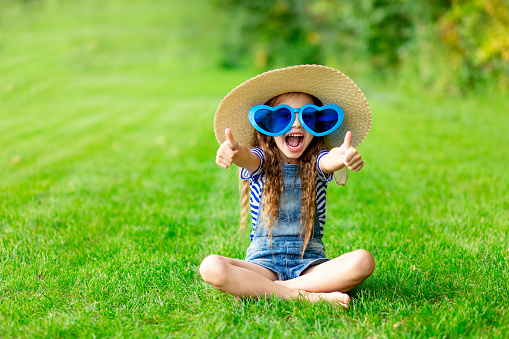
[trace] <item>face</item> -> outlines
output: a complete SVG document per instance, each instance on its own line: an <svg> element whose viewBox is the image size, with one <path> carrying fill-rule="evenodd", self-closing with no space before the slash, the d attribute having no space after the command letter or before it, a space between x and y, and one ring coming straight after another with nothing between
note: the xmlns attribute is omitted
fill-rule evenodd
<svg viewBox="0 0 509 339"><path fill-rule="evenodd" d="M282 153L284 161L291 164L296 164L301 155L302 155L312 140L314 136L305 130L301 125L297 117L298 113L294 113L296 114L295 120L290 130L286 133L280 136L274 137L275 142L277 146ZM307 104L315 104L309 95L303 94L296 94L288 95L282 94L273 106L285 104L293 108L299 108Z"/></svg>

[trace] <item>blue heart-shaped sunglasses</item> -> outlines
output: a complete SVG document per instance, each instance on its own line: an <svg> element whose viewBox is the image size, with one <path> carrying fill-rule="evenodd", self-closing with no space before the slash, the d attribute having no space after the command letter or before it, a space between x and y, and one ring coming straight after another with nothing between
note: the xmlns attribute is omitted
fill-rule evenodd
<svg viewBox="0 0 509 339"><path fill-rule="evenodd" d="M295 120L295 113L298 113L298 118L301 125L310 133L315 136L324 136L333 132L341 125L344 119L344 114L343 109L339 106L331 104L323 106L318 106L310 104L297 108L293 108L287 105L280 105L273 107L265 105L257 105L251 108L249 112L249 120L253 127L260 132L266 135L273 136L278 136L283 134L290 130Z"/></svg>

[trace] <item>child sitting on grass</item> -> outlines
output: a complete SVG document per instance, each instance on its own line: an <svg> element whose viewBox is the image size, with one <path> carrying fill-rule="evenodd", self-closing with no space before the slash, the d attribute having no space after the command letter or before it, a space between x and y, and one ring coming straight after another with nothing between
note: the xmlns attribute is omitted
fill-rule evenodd
<svg viewBox="0 0 509 339"><path fill-rule="evenodd" d="M215 115L215 133L220 145L215 162L224 169L234 164L240 168L240 178L244 180L242 220L245 225L250 209L253 227L246 259L242 260L213 255L205 258L200 267L200 274L205 281L218 290L240 297L268 297L272 295L283 298L304 298L312 302L320 300L335 301L346 307L351 299L346 293L361 283L372 274L375 264L373 256L366 250L357 250L332 259L326 258L322 239L325 220L325 201L327 184L335 175L337 183L344 185L347 179L346 168L359 172L364 163L356 148L368 134L371 124L371 112L363 93L349 78L335 69L318 65L301 65L267 72L249 80L232 90L222 101Z"/></svg>

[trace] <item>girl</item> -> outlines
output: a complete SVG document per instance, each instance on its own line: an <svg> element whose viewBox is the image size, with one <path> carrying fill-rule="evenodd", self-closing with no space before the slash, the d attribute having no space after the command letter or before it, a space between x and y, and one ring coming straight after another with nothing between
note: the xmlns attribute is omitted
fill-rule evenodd
<svg viewBox="0 0 509 339"><path fill-rule="evenodd" d="M360 144L368 132L371 124L371 113L365 97L355 84L341 72L328 67L316 65L302 65L267 72L247 81L236 88L223 99L215 115L215 133L220 144L215 162L224 169L234 164L240 168L240 176L244 181L242 222L246 222L250 201L253 229L245 261L214 255L206 257L200 267L200 274L205 281L218 290L240 297L267 297L274 295L283 298L302 297L312 302L320 300L335 301L346 307L351 298L345 293L361 283L372 274L375 264L373 257L368 251L360 250L344 254L332 260L326 258L322 238L325 219L325 194L327 182L332 180L332 173L337 171L336 182L345 185L347 168L358 172L363 166L363 160L354 146Z"/></svg>

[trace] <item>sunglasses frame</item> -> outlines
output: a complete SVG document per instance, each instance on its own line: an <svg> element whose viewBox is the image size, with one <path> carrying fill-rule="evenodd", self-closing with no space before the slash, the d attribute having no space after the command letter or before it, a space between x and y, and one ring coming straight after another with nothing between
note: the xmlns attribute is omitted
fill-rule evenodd
<svg viewBox="0 0 509 339"><path fill-rule="evenodd" d="M287 108L290 112L294 113L298 113L298 118L300 123L303 128L311 134L318 137L327 135L333 132L340 127L344 120L344 112L342 108L338 105L330 104L322 106L317 106L312 104L308 104L298 108L293 108L287 105L278 105L274 107L265 105L256 105L252 107L249 111L249 120L252 126L257 130L262 133L266 135L275 137L283 134L290 130L295 120L295 114L288 124L281 132L277 133L272 133L264 130L256 123L255 118L255 114L258 110L263 109L267 109L270 111L275 111L282 108ZM319 133L312 130L304 123L301 113L307 108L313 108L317 111L322 111L326 109L331 109L337 112L338 116L338 120L333 128L325 132Z"/></svg>

